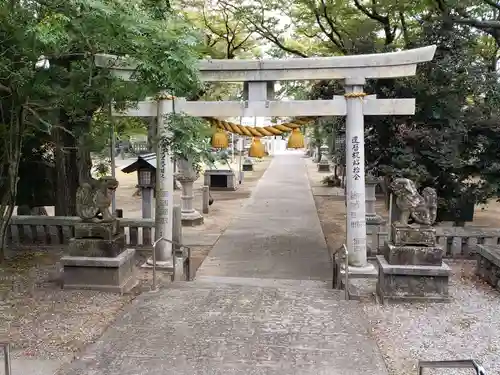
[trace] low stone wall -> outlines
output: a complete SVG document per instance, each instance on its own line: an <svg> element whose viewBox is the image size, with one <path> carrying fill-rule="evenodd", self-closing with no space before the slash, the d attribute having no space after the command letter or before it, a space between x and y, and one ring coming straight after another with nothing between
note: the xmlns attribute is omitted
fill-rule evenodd
<svg viewBox="0 0 500 375"><path fill-rule="evenodd" d="M475 226L458 227L443 227L435 226L438 245L443 248L444 257L458 259L475 259L478 245L498 245L500 236L500 228L474 227ZM388 232L384 227L371 234L371 243L372 249L377 249L377 253L381 253L383 247L385 242L388 238Z"/></svg>
<svg viewBox="0 0 500 375"><path fill-rule="evenodd" d="M13 216L7 231L7 246L16 247L32 247L33 245L46 246L56 246L65 245L69 243L70 238L74 237L74 226L82 220L78 217L42 216ZM146 247L151 247L154 237L154 223L153 219L143 219L119 218L120 227L124 229L126 246L137 248Z"/></svg>
<svg viewBox="0 0 500 375"><path fill-rule="evenodd" d="M74 235L74 224L81 220L77 217L37 216L13 216L7 232L7 246L28 247L34 245L54 246L67 244ZM442 247L446 258L465 259L475 259L478 245L499 245L500 229L481 227L438 227L436 229L438 245ZM120 225L124 230L126 238L126 245L134 248L151 247L154 237L154 219L120 218ZM373 249L377 249L377 253L380 254L385 242L388 238L388 232L383 229L371 233L371 243Z"/></svg>
<svg viewBox="0 0 500 375"><path fill-rule="evenodd" d="M477 252L477 266L476 273L480 278L484 280L495 288L500 291L500 246L484 245L479 245Z"/></svg>

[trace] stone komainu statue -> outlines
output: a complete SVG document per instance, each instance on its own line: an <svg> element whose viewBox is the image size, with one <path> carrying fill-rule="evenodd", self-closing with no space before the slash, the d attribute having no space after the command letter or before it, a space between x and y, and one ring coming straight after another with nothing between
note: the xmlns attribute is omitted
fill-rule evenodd
<svg viewBox="0 0 500 375"><path fill-rule="evenodd" d="M422 190L422 194L419 194L413 181L405 178L397 178L391 183L391 188L396 197L396 204L401 212L397 221L402 225L408 225L410 217L417 223L425 225L431 225L435 222L437 213L437 194L434 188L427 187Z"/></svg>
<svg viewBox="0 0 500 375"><path fill-rule="evenodd" d="M92 179L88 182L82 183L77 190L76 197L76 209L77 213L84 221L103 222L109 222L115 220L114 215L110 212L110 208L112 200L112 193L117 189L119 182L113 177L107 176L101 178L98 180Z"/></svg>

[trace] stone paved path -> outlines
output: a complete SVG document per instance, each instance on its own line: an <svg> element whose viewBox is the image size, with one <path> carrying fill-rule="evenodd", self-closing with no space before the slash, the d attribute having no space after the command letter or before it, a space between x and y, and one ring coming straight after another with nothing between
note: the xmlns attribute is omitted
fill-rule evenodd
<svg viewBox="0 0 500 375"><path fill-rule="evenodd" d="M267 278L294 279L302 280L309 279L326 280L332 278L332 267L326 244L309 184L305 161L299 153L275 156L272 162L260 180L251 198L241 214L234 218L232 222L220 238L199 270L198 277L213 276Z"/></svg>
<svg viewBox="0 0 500 375"><path fill-rule="evenodd" d="M329 289L331 268L326 246L309 187L304 162L298 155L276 157L257 187L249 204L223 235L193 282L179 282L157 292L148 293L138 297L96 343L87 348L80 358L59 373L63 375L317 375L387 375L387 371L378 349L369 336L360 305L353 301L343 301L341 292Z"/></svg>

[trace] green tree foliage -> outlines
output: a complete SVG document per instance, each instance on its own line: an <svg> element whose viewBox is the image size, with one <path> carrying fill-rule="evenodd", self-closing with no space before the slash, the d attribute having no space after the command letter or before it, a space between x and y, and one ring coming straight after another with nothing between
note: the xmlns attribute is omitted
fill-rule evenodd
<svg viewBox="0 0 500 375"><path fill-rule="evenodd" d="M160 12L157 6L151 7L140 1L125 2L117 1L77 1L73 2L51 2L43 19L37 24L35 29L45 43L44 54L59 72L52 82L59 81L59 88L54 99L60 109L59 120L70 133L56 134L56 151L55 155L58 180L58 188L61 192L56 203L56 214L74 215L75 204L74 199L76 189L82 178L88 178L90 171L90 159L84 136L90 132L90 120L94 112L113 99L122 105L156 91L160 87L177 96L190 96L201 88L196 69L196 58L197 36L189 23L164 9ZM98 53L109 53L129 57L139 64L135 74L137 84L127 83L111 78L109 70L96 68L94 56Z"/></svg>
<svg viewBox="0 0 500 375"><path fill-rule="evenodd" d="M384 175L410 177L422 185L436 187L442 208L453 208L470 201L484 202L487 198L497 194L497 182L485 173L487 169L498 176L500 169L492 170L493 164L484 161L499 158L486 151L499 141L498 134L489 133L488 139L482 134L485 124L499 117L498 100L489 95L499 89L496 74L492 74L487 66L479 61L471 48L476 43L474 35L468 30L457 29L448 24L434 23L425 27L419 44L437 44L438 48L434 60L421 68L415 77L393 82L390 87L383 82L374 84L374 90L390 97L416 97L417 109L415 116L396 118L371 118L367 120L371 130L367 145L369 161Z"/></svg>
<svg viewBox="0 0 500 375"><path fill-rule="evenodd" d="M417 76L394 80L376 80L368 82L366 90L380 98L416 97L417 107L415 116L375 117L365 119L367 166L388 177L409 176L421 184L436 187L441 198L441 208L448 208L458 205L461 200L474 199L481 202L492 196L499 196L498 129L499 108L498 97L500 90L497 73L500 7L494 0L430 0L415 1L375 0L371 1L309 0L288 1L258 0L250 5L241 0L224 2L238 18L246 19L248 28L272 44L274 56L325 56L393 51L437 43L438 48L434 61L419 67ZM310 89L309 97L327 99L343 93L341 82L316 82ZM342 132L343 127L340 123L336 131ZM324 138L329 131L322 131Z"/></svg>
<svg viewBox="0 0 500 375"><path fill-rule="evenodd" d="M231 11L230 7L219 1L191 0L177 4L184 14L195 26L203 31L203 37L198 47L200 53L204 58L217 59L251 58L260 56L262 52L260 44L255 33L248 29L244 19L237 18ZM204 85L204 90L194 99L213 100L218 100L239 99L241 96L242 87L241 83L227 83L212 82Z"/></svg>
<svg viewBox="0 0 500 375"><path fill-rule="evenodd" d="M147 95L153 95L160 87L177 96L189 96L199 91L201 85L196 67L199 35L193 25L178 13L169 10L168 3L134 0L127 1L113 0L29 0L2 0L0 4L0 90L2 94L0 101L0 139L2 143L0 177L0 231L3 235L16 199L19 163L26 138L35 134L45 134L38 148L46 147L51 150L56 169L56 214L71 215L75 213L75 191L80 181L91 174L90 154L85 139L93 130L91 124L94 113L99 109L107 106L113 98L118 108L122 108ZM112 76L110 69L97 67L96 55L101 53L128 56L139 64L135 74L136 82L125 82Z"/></svg>
<svg viewBox="0 0 500 375"><path fill-rule="evenodd" d="M495 0L435 0L429 1L429 5L438 11L442 15L444 20L455 24L469 26L478 30L490 36L495 42L498 48L500 45L500 3Z"/></svg>

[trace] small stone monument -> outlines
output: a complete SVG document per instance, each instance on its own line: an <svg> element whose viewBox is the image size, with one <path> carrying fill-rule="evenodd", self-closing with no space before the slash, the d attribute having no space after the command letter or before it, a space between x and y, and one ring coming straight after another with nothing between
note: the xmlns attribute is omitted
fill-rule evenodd
<svg viewBox="0 0 500 375"><path fill-rule="evenodd" d="M449 301L448 285L451 269L442 261L443 255L443 249L437 245L435 229L431 226L436 221L437 205L437 196L434 189L427 187L419 194L413 181L405 178L398 178L393 181L391 188L396 198L396 204L401 211L399 217L391 226L391 239L386 241L382 254L376 257L379 268L378 275L377 292L384 303L390 301ZM413 219L414 223L409 225L409 219Z"/></svg>
<svg viewBox="0 0 500 375"><path fill-rule="evenodd" d="M98 180L93 179L80 185L77 191L76 200L76 210L82 221L75 224L75 236L69 240L69 254L62 257L61 262L63 266L63 288L74 289L90 289L122 293L127 292L137 284L134 265L135 249L125 249L125 236L116 217L112 215L109 208L111 204L111 196L118 186L118 181L112 177L104 177Z"/></svg>
<svg viewBox="0 0 500 375"><path fill-rule="evenodd" d="M328 146L324 145L320 147L321 157L319 164L318 162L318 172L330 172L330 164L328 158Z"/></svg>
<svg viewBox="0 0 500 375"><path fill-rule="evenodd" d="M249 158L245 158L244 162L243 160L242 169L244 171L253 171L254 169L253 161Z"/></svg>
<svg viewBox="0 0 500 375"><path fill-rule="evenodd" d="M204 185L209 186L210 190L215 191L233 191L237 190L237 187L235 173L230 169L220 170L222 169L213 169L209 170L205 170L204 175Z"/></svg>

